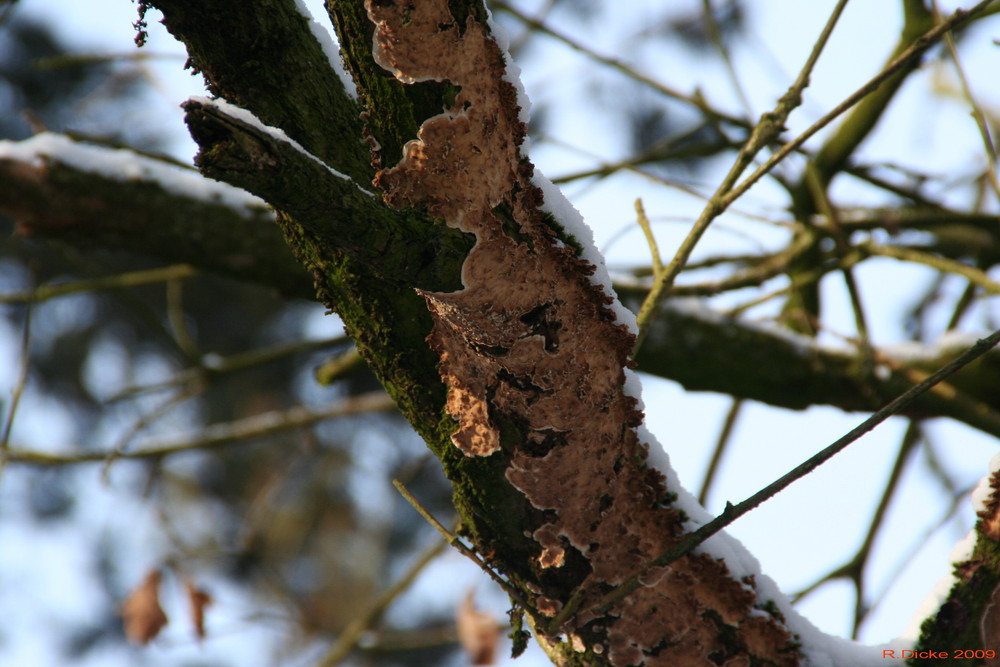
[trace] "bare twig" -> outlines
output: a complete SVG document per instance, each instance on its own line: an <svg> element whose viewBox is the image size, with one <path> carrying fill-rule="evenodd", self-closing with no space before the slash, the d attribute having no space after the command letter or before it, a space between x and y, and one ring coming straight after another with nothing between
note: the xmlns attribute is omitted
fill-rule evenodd
<svg viewBox="0 0 1000 667"><path fill-rule="evenodd" d="M806 170L805 180L819 211L826 219L839 256L843 258L850 256L851 247L840 223L839 212L829 199L826 185L820 177L814 165L810 163ZM839 266L850 300L865 367L865 375L869 375L874 366L874 353L860 290L856 281L852 262L841 262Z"/></svg>
<svg viewBox="0 0 1000 667"><path fill-rule="evenodd" d="M731 439L734 427L739 417L744 401L740 399L733 399L724 421L722 429L718 437L698 495L698 501L703 506L707 506L707 501L720 463Z"/></svg>
<svg viewBox="0 0 1000 667"><path fill-rule="evenodd" d="M401 481L394 479L392 483L397 490L425 520L435 528L445 539L447 543L473 562L502 588L516 602L528 613L534 615L533 607L529 606L523 599L519 591L505 580L480 558L478 554L466 545L455 535L447 529L412 495Z"/></svg>
<svg viewBox="0 0 1000 667"><path fill-rule="evenodd" d="M653 273L654 276L659 276L663 269L662 261L655 237L648 218L645 212L641 198L636 198L634 205L637 216L637 221L645 236L650 251Z"/></svg>
<svg viewBox="0 0 1000 667"><path fill-rule="evenodd" d="M747 112L748 117L752 117L752 108L749 99L737 73L728 49L726 47L712 4L712 0L702 0L703 16L709 39L718 51L725 67L728 78L743 108Z"/></svg>
<svg viewBox="0 0 1000 667"><path fill-rule="evenodd" d="M116 443L106 455L104 465L102 469L102 479L106 484L109 480L110 471L114 462L122 456L131 440L141 431L189 399L194 397L201 393L203 387L192 384L171 395L164 400L154 409L144 412L123 435L119 437Z"/></svg>
<svg viewBox="0 0 1000 667"><path fill-rule="evenodd" d="M148 270L137 271L72 282L40 286L33 289L0 294L0 303L36 303L71 294L123 288L186 278L197 275L198 271L185 263Z"/></svg>
<svg viewBox="0 0 1000 667"><path fill-rule="evenodd" d="M383 391L376 391L350 398L322 410L313 410L299 405L285 411L272 411L239 420L211 426L197 434L173 440L139 445L135 450L118 453L118 459L137 459L158 458L180 452L202 449L208 449L241 442L308 425L331 418L377 411L387 411L395 408L394 402ZM50 454L42 452L10 448L8 452L8 462L40 466L51 466L98 462L105 462L108 452L85 452L65 454Z"/></svg>
<svg viewBox="0 0 1000 667"><path fill-rule="evenodd" d="M982 0L969 10L958 9L946 20L939 24L916 40L878 74L794 139L786 143L763 164L724 196L719 204L720 213L741 196L790 154L798 149L810 138L879 87L887 80L915 59L919 57L940 40L944 34L964 23L994 0Z"/></svg>
<svg viewBox="0 0 1000 667"><path fill-rule="evenodd" d="M0 437L0 474L7 463L11 459L10 438L14 421L23 392L28 380L30 363L30 346L31 310L30 306L26 309L20 348L21 363L17 379L12 392L2 433Z"/></svg>
<svg viewBox="0 0 1000 667"><path fill-rule="evenodd" d="M667 293L708 227L736 198L730 196L739 177L762 149L779 137L784 128L784 124L791 112L801 104L803 91L807 85L815 64L826 45L847 1L839 0L794 83L780 99L774 109L764 114L753 129L749 138L737 156L730 170L711 198L666 268L655 281L637 316L639 331L633 351L633 356L641 345L659 306L661 296Z"/></svg>
<svg viewBox="0 0 1000 667"><path fill-rule="evenodd" d="M270 363L297 354L346 344L351 340L345 335L315 340L300 340L284 343L279 343L232 354L224 357L210 352L200 358L197 365L180 371L163 381L144 385L131 386L108 398L108 402L120 401L141 394L163 391L188 384L201 382L206 379L236 373L257 366ZM320 384L332 384L332 373L330 377L324 376L328 381ZM320 371L324 366L317 369L317 376Z"/></svg>
<svg viewBox="0 0 1000 667"><path fill-rule="evenodd" d="M415 560L401 577L377 597L364 612L357 615L341 632L336 642L318 663L319 667L332 667L348 656L363 635L381 616L391 603L410 587L416 578L430 563L441 554L448 545L447 540L442 540L427 549Z"/></svg>
<svg viewBox="0 0 1000 667"><path fill-rule="evenodd" d="M867 254L887 257L926 265L934 268L944 273L953 273L962 276L989 294L1000 294L1000 283L990 278L988 274L980 269L957 261L908 247L870 243L864 243L856 247Z"/></svg>
<svg viewBox="0 0 1000 667"><path fill-rule="evenodd" d="M987 162L987 172L986 177L996 196L1000 199L1000 183L997 172L997 153L995 144L991 136L988 120L973 92L964 68L962 64L954 38L950 34L946 34L944 40L959 79L963 95L969 104L982 140ZM940 20L940 10L937 0L933 0L933 7L936 20Z"/></svg>
<svg viewBox="0 0 1000 667"><path fill-rule="evenodd" d="M910 455L922 437L919 425L911 420L901 441L894 464L875 510L872 515L865 537L855 553L846 562L793 596L793 602L797 602L826 583L843 578L850 579L856 594L853 628L853 637L857 637L860 626L871 610L865 594L867 582L865 576L866 566L871 556L874 543L885 517L889 504L895 493Z"/></svg>
<svg viewBox="0 0 1000 667"><path fill-rule="evenodd" d="M717 109L709 105L700 94L687 94L652 78L619 59L598 54L584 44L554 29L547 24L524 14L505 1L497 1L490 4L494 9L506 12L516 18L530 28L547 35L594 60L631 78L670 98L692 105L708 116L719 119L740 127L749 128L749 123L745 120Z"/></svg>

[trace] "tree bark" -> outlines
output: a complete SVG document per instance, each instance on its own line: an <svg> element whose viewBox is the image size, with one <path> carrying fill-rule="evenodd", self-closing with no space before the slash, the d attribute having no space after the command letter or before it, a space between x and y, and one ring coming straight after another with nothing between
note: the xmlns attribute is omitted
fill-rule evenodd
<svg viewBox="0 0 1000 667"><path fill-rule="evenodd" d="M0 212L17 220L16 233L25 237L70 244L75 247L127 251L262 285L291 298L316 299L315 283L287 246L272 211L260 208L241 215L230 206L168 189L154 179L116 178L76 166L57 153L41 153L30 159L0 158ZM815 345L810 339L716 314L692 301L666 301L636 359L640 371L676 381L688 390L716 392L793 410L825 405L848 411L872 411L962 352L957 344L924 349L905 356L886 351L878 374L870 372L860 351ZM215 177L226 178L287 211L296 210L334 245L353 249L359 259L384 276L418 274L417 285L443 279L427 273L442 270L444 253L463 258L472 241L434 221L414 216L403 240L400 231L381 233L399 214L358 197L358 209L328 203L346 184L309 157L259 130L226 115L203 101L188 104L203 126L217 124L218 131L202 130L221 153L225 137L242 136L242 144L233 143L233 164L249 164L252 150L273 162L265 174L206 166ZM919 419L949 417L1000 438L1000 425L994 415L1000 408L1000 352L994 351L952 378L949 389L922 396L903 415ZM926 214L905 225L909 229L955 231L955 215ZM626 306L636 313L648 290L630 285L616 285L616 292ZM889 212L877 212L850 224L866 229L888 218ZM967 224L984 232L996 225L996 218L981 217ZM390 257L384 251L388 239L406 252ZM981 248L990 247L973 233L969 243ZM109 154L113 149L87 145L86 150ZM381 216L381 223L361 224L357 221ZM134 155L133 159L160 162L157 158ZM968 254L968 245L955 254Z"/></svg>
<svg viewBox="0 0 1000 667"><path fill-rule="evenodd" d="M330 0L326 3L361 98L350 97L292 0L245 0L237 9L222 0L146 0L140 6L162 10L165 27L188 47L191 66L204 75L210 91L254 116L217 101L189 101L186 120L201 150L196 161L203 174L258 194L274 207L281 234L313 279L320 300L339 314L360 352L440 462L454 486L462 533L502 580L556 663L585 665L804 665L809 647L801 647L779 604L757 589L754 577L703 551L655 568L646 567L693 528L662 474L650 465L626 366L634 337L603 285L593 281L594 260L573 236L521 150L525 130L502 51L495 42L481 0L429 0L421 2ZM780 376L761 383L772 390L749 389L731 366L694 363L682 381L696 388L722 388L737 396L753 394L798 407L834 394L851 410L874 407L899 383L912 383L903 371L886 379L855 378L847 360L813 357L807 348L802 377L817 388L807 399L779 398ZM695 340L695 349L760 356L762 347L789 360L803 357L801 348L779 335L716 321L703 330L726 338L725 348ZM996 583L991 513L980 522L983 547L969 581ZM662 340L684 349L673 329L691 330L706 318L677 309L664 310ZM646 347L638 362L673 374L674 346ZM962 411L943 399L930 397L920 407L930 415ZM278 263L289 292L303 289L284 257ZM638 571L641 585L622 597L613 592ZM234 271L230 263L209 257L198 262L219 271ZM962 620L987 608L980 596ZM263 233L252 242L256 249L269 242ZM998 428L981 417L979 428ZM43 183L56 169L36 175Z"/></svg>

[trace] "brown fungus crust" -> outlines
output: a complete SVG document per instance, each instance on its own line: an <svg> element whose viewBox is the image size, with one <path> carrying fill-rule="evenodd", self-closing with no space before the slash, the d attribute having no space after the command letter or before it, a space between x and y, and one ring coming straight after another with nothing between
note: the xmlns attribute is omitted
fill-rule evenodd
<svg viewBox="0 0 1000 667"><path fill-rule="evenodd" d="M990 477L990 486L991 492L985 503L985 507L977 513L979 521L978 528L981 534L994 542L1000 542L1000 471L994 471Z"/></svg>
<svg viewBox="0 0 1000 667"><path fill-rule="evenodd" d="M569 592L552 588L545 574L563 568L571 551L586 561L589 575L577 584L590 592L579 613L562 628L578 649L593 651L600 664L705 666L758 664L797 665L801 659L787 630L778 620L757 610L754 590L732 578L722 561L694 554L648 575L645 584L603 614L588 608L592 601L663 552L683 534L681 514L667 506L663 476L646 466L647 449L635 432L643 417L623 388L633 336L615 320L607 293L589 279L594 269L557 238L541 213L542 193L531 181L532 165L519 153L525 134L514 87L504 79L504 57L485 25L470 16L462 30L450 13L447 0L400 2L366 0L366 9L375 26L373 56L402 82L447 81L459 90L451 107L423 122L416 139L406 144L401 162L375 176L386 202L395 207L417 207L478 238L462 268L463 290L451 293L422 292L435 323L427 341L440 356L440 373L448 388L447 411L458 423L452 442L467 456L490 456L502 450L509 463L505 477L538 510L539 523L528 531L539 545L533 568L539 578L525 590L540 613L554 616Z"/></svg>

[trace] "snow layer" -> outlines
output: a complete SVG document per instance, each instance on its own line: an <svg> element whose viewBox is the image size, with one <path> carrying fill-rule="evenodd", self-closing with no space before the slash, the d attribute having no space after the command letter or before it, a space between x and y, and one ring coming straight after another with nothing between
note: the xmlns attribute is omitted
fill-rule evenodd
<svg viewBox="0 0 1000 667"><path fill-rule="evenodd" d="M914 363L932 361L971 347L978 342L978 338L975 334L952 330L942 334L932 346L915 342L903 342L881 347L881 351L896 360L906 363Z"/></svg>
<svg viewBox="0 0 1000 667"><path fill-rule="evenodd" d="M272 137L279 142L287 144L311 160L321 165L334 176L351 183L361 192L371 197L376 197L372 192L360 186L345 174L329 166L322 160L308 151L300 144L288 136L282 129L265 124L251 112L226 101L222 99L214 99L203 97L194 97L190 99L204 106L215 107L230 117L243 122Z"/></svg>
<svg viewBox="0 0 1000 667"><path fill-rule="evenodd" d="M138 181L155 182L167 191L183 196L229 207L244 217L251 218L267 207L266 202L244 191L226 184L206 178L194 170L140 155L133 151L77 142L64 135L45 132L20 142L0 141L0 158L16 160L40 167L51 161L59 162L73 168L123 182Z"/></svg>
<svg viewBox="0 0 1000 667"><path fill-rule="evenodd" d="M505 29L497 22L493 18L492 12L487 8L487 22L495 41L503 54L505 61L505 68L503 79L512 85L517 93L517 103L519 107L519 120L527 125L529 121L531 104L521 82L521 69L514 61L509 52L510 41ZM522 155L526 156L531 144L526 136L520 150Z"/></svg>
<svg viewBox="0 0 1000 667"><path fill-rule="evenodd" d="M595 266L596 270L591 279L593 283L600 286L614 300L611 306L619 324L625 325L634 335L638 333L635 315L618 300L603 256L595 244L592 230L584 221L582 215L556 186L536 168L531 182L543 192L544 201L542 209L551 214L561 226L579 242L583 249L582 258ZM519 109L519 120L526 124L529 120L530 102L520 78L521 71L509 53L509 40L505 30L493 19L492 14L488 12L488 25L495 40L503 55L505 62L504 80L511 84L516 92ZM522 156L528 157L530 143L526 137L520 148ZM633 383L632 388L639 390L639 383ZM631 395L638 399L639 393Z"/></svg>
<svg viewBox="0 0 1000 667"><path fill-rule="evenodd" d="M331 34L324 26L317 22L303 0L294 0L299 13L307 20L310 30L319 43L327 58L330 65L340 79L347 93L354 99L358 100L358 93L354 80L346 71L341 60L339 46L333 39Z"/></svg>

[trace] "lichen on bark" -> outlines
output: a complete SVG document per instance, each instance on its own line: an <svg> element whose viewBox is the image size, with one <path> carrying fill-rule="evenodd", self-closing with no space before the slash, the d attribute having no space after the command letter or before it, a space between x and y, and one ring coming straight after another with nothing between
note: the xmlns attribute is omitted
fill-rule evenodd
<svg viewBox="0 0 1000 667"><path fill-rule="evenodd" d="M446 409L458 424L451 441L467 457L502 462L503 476L534 508L522 530L534 541L525 589L538 625L556 614L575 589L585 591L582 610L553 631L593 664L634 665L796 665L801 660L788 631L776 617L761 612L751 581L735 581L721 560L693 554L650 574L640 588L606 610L590 608L595 600L670 547L684 532L682 513L671 507L663 475L646 465L647 447L636 435L643 416L623 387L633 336L616 318L604 288L590 280L595 268L578 257L575 247L558 238L542 210L543 195L533 181L533 167L520 151L525 133L514 88L505 78L506 62L487 25L470 14L462 21L455 19L446 0L406 3L368 0L365 6L375 27L373 59L402 83L448 82L457 92L441 113L425 120L396 165L380 170L375 180L391 207L419 209L478 239L462 267L463 289L451 292L421 291L434 323L428 342L440 357L439 371L448 389ZM503 548L480 533L478 548L488 553Z"/></svg>

